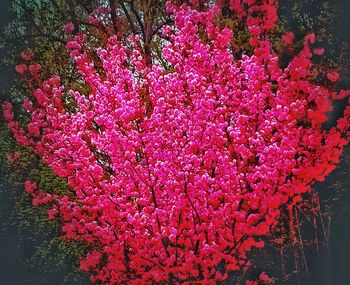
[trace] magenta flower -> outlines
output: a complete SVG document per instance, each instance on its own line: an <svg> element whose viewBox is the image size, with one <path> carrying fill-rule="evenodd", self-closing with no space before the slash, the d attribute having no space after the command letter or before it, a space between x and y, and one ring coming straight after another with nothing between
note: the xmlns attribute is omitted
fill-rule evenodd
<svg viewBox="0 0 350 285"><path fill-rule="evenodd" d="M25 186L35 205L49 204L49 218L60 217L64 238L89 245L90 251L81 261L81 269L91 273L91 281L106 284L133 284L166 283L173 278L178 284L190 281L211 284L226 280L230 272L246 270L252 262L246 258L252 249L264 247L263 237L268 236L274 227L283 207L298 203L316 181L322 181L334 168L349 137L350 107L346 108L344 115L329 132L321 129L334 100L350 96L348 89L337 93L309 80L313 67L311 47L315 40L312 34L305 37L303 49L282 69L266 35L274 28L277 18L275 1L262 0L260 6L254 1L230 1L231 9L248 28L254 53L237 58L232 52L231 43L232 31L218 26L216 18L220 10L219 4L200 12L190 5L175 6L171 1L167 1L167 11L173 15L175 23L173 28L164 27L163 32L170 38L162 47L162 59L170 68L166 69L159 64L149 64L145 58L139 37L129 37L126 42L112 35L105 44L96 50L102 65L103 77L85 51L86 37L82 33L72 36L67 46L81 78L88 87L85 94L63 87L59 76L53 76L40 84L32 99L24 102L25 108L31 111L31 119L25 131L14 119L11 103L3 104L4 116L17 141L31 149L60 177L65 178L74 195L52 195L42 192L33 182L27 181ZM65 108L61 99L68 94L74 99L77 106L74 112ZM288 32L282 37L285 44L293 44L294 33ZM264 272L259 275L260 282L270 282L271 278ZM331 81L338 80L339 74L335 72L327 75ZM98 25L98 20L91 16L89 20ZM246 284L258 284L257 280Z"/></svg>
<svg viewBox="0 0 350 285"><path fill-rule="evenodd" d="M24 64L20 64L16 66L15 69L17 73L21 74L21 75L25 73L27 69L27 66Z"/></svg>

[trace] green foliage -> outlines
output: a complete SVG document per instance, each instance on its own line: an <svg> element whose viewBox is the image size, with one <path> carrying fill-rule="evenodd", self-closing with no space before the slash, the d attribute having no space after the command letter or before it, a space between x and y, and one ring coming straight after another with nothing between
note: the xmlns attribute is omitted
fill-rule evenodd
<svg viewBox="0 0 350 285"><path fill-rule="evenodd" d="M65 241L61 238L60 225L60 220L48 220L47 210L47 206L43 206L33 207L30 196L24 191L24 181L29 178L37 182L40 188L45 192L59 194L73 194L63 179L56 177L50 169L40 161L35 155L16 143L10 134L3 120L0 118L0 172L2 173L0 183L0 200L2 209L0 213L1 235L15 234L16 240L11 242L16 244L15 258L21 261L23 269L32 273L31 275L36 276L35 284L72 284L88 284L87 276L82 273L79 269L79 258L84 255L87 249L84 245ZM8 161L7 154L19 152L20 157L13 162Z"/></svg>

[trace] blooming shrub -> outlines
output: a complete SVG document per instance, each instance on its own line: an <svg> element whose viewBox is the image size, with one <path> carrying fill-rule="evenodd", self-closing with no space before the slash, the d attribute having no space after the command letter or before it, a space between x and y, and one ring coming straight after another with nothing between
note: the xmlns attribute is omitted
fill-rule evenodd
<svg viewBox="0 0 350 285"><path fill-rule="evenodd" d="M58 216L62 222L62 230L67 239L89 244L91 251L81 262L81 269L91 272L91 280L105 284L130 284L172 282L176 283L201 281L206 285L226 280L230 272L244 270L250 265L247 255L253 247L260 248L264 246L262 238L271 232L283 207L300 201L302 194L310 190L314 181L321 181L336 167L343 147L348 143L350 107L345 108L344 115L330 131L323 130L322 126L332 108L331 101L349 96L349 91L336 92L313 83L310 78L313 72L312 53L313 35L306 36L303 48L290 62L287 68L280 69L278 56L272 49L267 35L274 27L277 18L275 1L230 1L230 8L248 28L253 54L234 58L231 47L232 30L217 25L217 18L220 13L220 2L204 9L196 9L196 4L177 6L168 0L167 10L175 19L174 27L163 27L163 35L169 39L164 45L162 55L169 67L165 69L156 63L149 65L145 59L140 41L136 35L123 42L118 36L111 36L105 46L96 50L104 69L98 72L86 50L86 37L81 33L73 35L66 45L88 90L85 94L62 86L57 75L43 82L30 99L25 100L24 108L32 115L26 131L15 121L11 103L7 102L3 105L4 117L18 142L32 150L60 177L65 179L75 194L70 196L44 193L31 181L26 181L26 191L33 196L33 205L50 204L49 218ZM75 99L74 109L67 110L62 98L68 95ZM28 67L36 80L41 67L34 64ZM293 34L289 33L282 38L286 45L293 42ZM271 279L265 272L258 277L264 283ZM330 81L338 80L336 74L328 75ZM69 34L74 30L69 24L66 29ZM22 66L17 72L24 73L27 69Z"/></svg>

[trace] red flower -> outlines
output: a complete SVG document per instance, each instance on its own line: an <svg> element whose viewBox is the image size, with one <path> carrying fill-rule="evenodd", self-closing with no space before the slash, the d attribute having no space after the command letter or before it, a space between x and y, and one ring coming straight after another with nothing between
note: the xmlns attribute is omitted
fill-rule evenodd
<svg viewBox="0 0 350 285"><path fill-rule="evenodd" d="M269 283L273 281L272 280L265 272L262 272L259 276L259 280L265 283Z"/></svg>
<svg viewBox="0 0 350 285"><path fill-rule="evenodd" d="M50 195L43 193L31 181L26 181L26 189L33 197L34 205L48 204L52 207L48 214L51 219L57 214L61 218L65 238L86 244L90 251L81 261L81 269L90 272L93 281L105 284L135 284L168 283L171 272L180 284L190 280L194 283L212 284L226 279L231 270L245 270L250 250L264 247L263 239L268 235L280 216L282 207L299 201L302 194L309 191L315 180L321 181L338 163L342 148L348 141L350 108L346 109L337 126L329 131L322 129L322 124L327 118L326 113L331 109L335 91L312 83L309 76L313 71L312 53L309 45L314 41L314 35L308 35L300 52L285 69L280 67L278 58L264 34L272 28L276 18L274 1L262 0L259 6L252 1L247 15L240 19L246 23L254 49L253 54L237 57L231 46L231 31L220 27L217 22L217 6L200 12L188 4L178 7L168 2L169 11L173 11L175 22L173 28L164 30L170 39L162 48L162 61L147 65L139 37L129 37L127 42L115 36L110 37L97 51L102 64L97 68L84 47L86 38L83 34L74 35L67 45L80 79L86 86L83 94L62 85L58 76L54 76L43 82L30 98L34 102L25 101L23 106L30 111L30 121L25 129L14 120L11 103L5 102L3 106L4 116L17 141L33 150L58 176L66 179L73 195ZM63 106L62 99L67 93L74 99L76 109L74 113ZM263 272L254 284L271 282L271 278ZM283 39L286 44L293 44L294 34L288 31ZM231 1L231 6L238 11L242 1ZM342 97L350 95L346 90L337 95ZM170 68L165 68L158 63L165 61ZM29 70L34 73L39 71L33 67ZM224 274L221 267L229 271Z"/></svg>
<svg viewBox="0 0 350 285"><path fill-rule="evenodd" d="M313 53L316 55L323 55L324 53L324 48L317 48L313 50Z"/></svg>
<svg viewBox="0 0 350 285"><path fill-rule="evenodd" d="M340 76L338 71L334 70L336 71L334 71L327 73L327 77L331 82L335 82L338 81Z"/></svg>
<svg viewBox="0 0 350 285"><path fill-rule="evenodd" d="M67 34L71 34L74 30L75 28L73 23L71 22L69 22L64 25L64 29Z"/></svg>
<svg viewBox="0 0 350 285"><path fill-rule="evenodd" d="M286 45L291 45L294 41L294 39L295 37L293 32L286 32L282 37L282 39Z"/></svg>
<svg viewBox="0 0 350 285"><path fill-rule="evenodd" d="M20 54L21 58L26 61L28 61L32 59L32 51L28 49L29 50L22 51Z"/></svg>
<svg viewBox="0 0 350 285"><path fill-rule="evenodd" d="M28 67L24 64L20 64L15 67L16 72L20 74L24 74L26 72L27 68Z"/></svg>
<svg viewBox="0 0 350 285"><path fill-rule="evenodd" d="M29 69L30 73L34 75L38 73L39 73L42 68L43 67L39 64L36 63L29 65Z"/></svg>

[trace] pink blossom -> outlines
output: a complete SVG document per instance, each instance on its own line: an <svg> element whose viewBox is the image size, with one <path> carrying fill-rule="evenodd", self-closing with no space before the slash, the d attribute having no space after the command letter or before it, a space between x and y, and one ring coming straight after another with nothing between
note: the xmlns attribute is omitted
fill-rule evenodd
<svg viewBox="0 0 350 285"><path fill-rule="evenodd" d="M327 73L327 77L331 82L335 82L338 81L340 76L338 71L334 70L335 71L329 72Z"/></svg>
<svg viewBox="0 0 350 285"><path fill-rule="evenodd" d="M88 19L91 24L98 25L100 22L98 18L92 15L90 15L89 14Z"/></svg>
<svg viewBox="0 0 350 285"><path fill-rule="evenodd" d="M295 37L293 32L286 32L282 37L283 42L287 45L289 45L293 44Z"/></svg>
<svg viewBox="0 0 350 285"><path fill-rule="evenodd" d="M17 73L22 74L24 74L26 72L27 68L28 67L24 64L20 64L15 67Z"/></svg>
<svg viewBox="0 0 350 285"><path fill-rule="evenodd" d="M55 217L59 212L58 208L55 204L52 208L47 211L48 215L48 217L50 220L55 218Z"/></svg>
<svg viewBox="0 0 350 285"><path fill-rule="evenodd" d="M26 180L24 185L25 187L26 192L30 194L32 194L34 191L35 190L37 189L37 184L29 180Z"/></svg>
<svg viewBox="0 0 350 285"><path fill-rule="evenodd" d="M235 56L231 44L232 32L217 25L218 6L199 11L192 5L177 6L169 1L167 7L174 17L174 27L164 29L170 40L163 45L161 57L172 68L166 69L158 63L147 64L139 37L130 37L125 41L113 35L97 51L102 66L97 68L84 47L87 37L82 34L74 35L67 46L81 80L87 87L83 94L62 84L58 76L48 77L33 94L33 103L25 100L26 109L30 110L30 121L25 130L14 119L11 103L3 103L4 116L16 140L30 149L60 177L65 178L73 195L46 195L31 181L25 181L26 191L32 196L34 205L50 204L49 217L58 216L62 223L62 231L65 239L85 243L90 250L80 263L81 269L90 273L94 282L106 284L129 284L168 283L170 271L182 284L191 278L194 282L210 284L226 280L233 271L246 270L249 251L264 247L263 239L270 234L283 206L296 204L316 181L321 181L333 170L349 137L350 108L346 108L344 115L330 131L322 129L337 94L325 86L320 86L309 80L314 65L310 45L314 40L314 35L308 35L301 50L283 70L280 66L279 60L265 34L272 30L277 19L275 1L261 0L258 5L255 1L230 1L231 9L240 13L238 18L248 29L253 51L251 55ZM73 112L62 105L62 97L69 93L75 100L76 108ZM271 279L264 271L257 280L246 284L268 283ZM290 31L284 35L285 44L292 44L294 36ZM350 95L345 89L338 96L345 97Z"/></svg>
<svg viewBox="0 0 350 285"><path fill-rule="evenodd" d="M29 50L22 51L20 54L21 58L26 61L28 61L32 59L32 55L33 55L31 50L27 49Z"/></svg>
<svg viewBox="0 0 350 285"><path fill-rule="evenodd" d="M68 49L73 49L71 50L76 49L81 49L81 48L80 44L76 41L69 41L66 46L67 46Z"/></svg>
<svg viewBox="0 0 350 285"><path fill-rule="evenodd" d="M71 22L69 22L64 25L64 29L67 34L71 34L74 30L75 28L73 23Z"/></svg>
<svg viewBox="0 0 350 285"><path fill-rule="evenodd" d="M10 102L6 101L5 101L2 106L3 112L3 116L6 121L12 121L14 117L14 115L12 105Z"/></svg>
<svg viewBox="0 0 350 285"><path fill-rule="evenodd" d="M11 164L15 162L16 160L20 158L20 153L16 151L17 152L11 153L7 153L6 156L7 162Z"/></svg>
<svg viewBox="0 0 350 285"><path fill-rule="evenodd" d="M313 53L317 55L323 55L324 53L324 48L317 48L313 50Z"/></svg>
<svg viewBox="0 0 350 285"><path fill-rule="evenodd" d="M28 66L30 67L28 68L31 74L34 74L32 75L39 73L42 68L43 67L39 64L35 63Z"/></svg>
<svg viewBox="0 0 350 285"><path fill-rule="evenodd" d="M24 109L30 112L33 110L33 105L31 101L27 98L24 98L23 101L23 109Z"/></svg>
<svg viewBox="0 0 350 285"><path fill-rule="evenodd" d="M259 276L259 280L265 283L271 283L272 279L264 272L262 272Z"/></svg>

